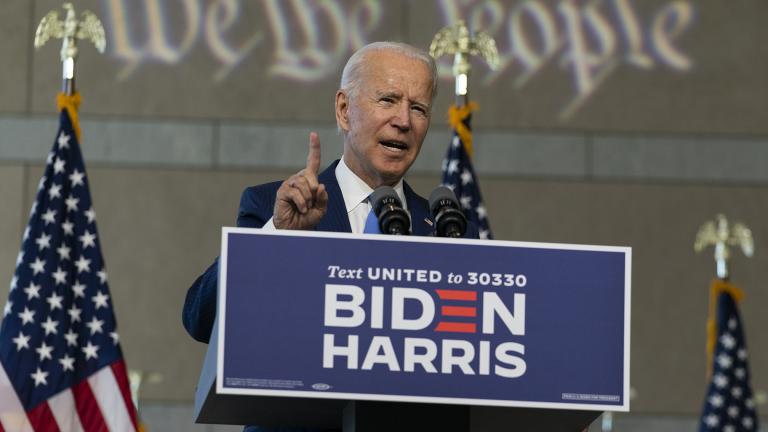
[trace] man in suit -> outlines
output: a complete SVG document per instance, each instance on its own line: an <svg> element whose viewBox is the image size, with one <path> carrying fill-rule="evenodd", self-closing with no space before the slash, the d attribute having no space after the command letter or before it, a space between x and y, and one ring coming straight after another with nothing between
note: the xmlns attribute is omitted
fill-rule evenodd
<svg viewBox="0 0 768 432"><path fill-rule="evenodd" d="M411 215L413 235L434 235L427 200L416 194L402 179L419 153L430 123L432 105L437 86L437 71L433 59L423 51L403 43L378 42L363 47L351 56L343 71L340 87L335 96L335 117L344 141L343 157L319 173L321 158L320 140L316 133L310 133L306 167L286 180L247 188L242 195L237 222L238 226L271 229L311 230L362 233L371 207L367 197L378 187L384 185L393 187ZM184 327L197 340L208 343L215 317L218 261L192 284L187 294L183 314Z"/></svg>

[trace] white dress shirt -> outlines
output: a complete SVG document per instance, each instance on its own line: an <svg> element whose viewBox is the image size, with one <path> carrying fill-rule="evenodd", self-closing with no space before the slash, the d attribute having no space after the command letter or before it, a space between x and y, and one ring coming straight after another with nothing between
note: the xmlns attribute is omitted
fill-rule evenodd
<svg viewBox="0 0 768 432"><path fill-rule="evenodd" d="M369 195L373 192L372 188L353 172L351 171L342 158L339 162L335 170L335 175L342 194L352 233L362 233L364 229L366 220L372 206L368 201ZM407 202L404 195L403 181L402 179L393 187L401 201L404 209L407 210ZM263 227L263 229L275 229L272 218L271 217Z"/></svg>

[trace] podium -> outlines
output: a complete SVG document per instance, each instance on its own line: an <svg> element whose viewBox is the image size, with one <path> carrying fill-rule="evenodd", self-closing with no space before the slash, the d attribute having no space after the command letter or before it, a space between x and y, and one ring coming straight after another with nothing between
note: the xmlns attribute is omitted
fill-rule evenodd
<svg viewBox="0 0 768 432"><path fill-rule="evenodd" d="M332 429L348 432L370 432L399 430L482 431L582 431L605 410L628 411L631 249L620 247L379 236L332 233L289 233L225 227L222 232L218 313L196 393L195 410L197 423L235 424Z"/></svg>

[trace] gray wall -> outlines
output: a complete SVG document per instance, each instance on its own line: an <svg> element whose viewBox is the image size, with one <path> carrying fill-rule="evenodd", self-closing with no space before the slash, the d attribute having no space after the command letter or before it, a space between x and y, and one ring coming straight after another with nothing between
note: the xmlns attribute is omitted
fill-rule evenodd
<svg viewBox="0 0 768 432"><path fill-rule="evenodd" d="M92 46L82 46L77 75L88 90L83 113L116 116L208 118L318 122L334 121L329 108L342 65L354 49L374 39L404 40L426 48L437 31L462 16L472 26L488 31L497 41L502 65L494 73L477 60L471 88L484 110L475 123L483 127L683 133L768 134L764 113L768 107L768 52L752 43L768 37L763 21L768 12L765 1L716 2L697 0L604 0L596 3L583 0L328 0L234 1L212 0L80 0L76 5L79 10L90 8L101 16L105 24L108 46L106 55L99 58ZM1 111L51 113L51 96L59 86L59 46L51 41L35 55L29 45L37 22L48 11L61 4L58 0L5 0L0 21L0 51L9 62L0 73ZM435 112L444 113L450 100L450 55L440 60L444 86ZM292 96L300 89L301 104ZM444 115L435 120L444 125Z"/></svg>
<svg viewBox="0 0 768 432"><path fill-rule="evenodd" d="M622 62L567 119L560 114L573 94L572 76L553 59L524 84L515 84L522 70L511 68L491 83L481 65L472 89L483 108L476 115L476 164L494 232L498 239L632 246L633 250L631 382L636 391L631 414L616 417L623 430L679 430L693 426L705 390L705 328L709 283L714 268L710 252L696 256L691 249L697 227L720 211L753 227L757 254L751 261L736 257L733 280L747 291L742 311L746 324L755 391L768 391L768 344L761 330L768 326L765 314L768 231L763 223L768 195L768 134L765 121L768 62L765 50L751 52L748 40L765 40L765 28L757 24L767 11L763 1L744 1L737 5L690 1L697 19L676 42L697 67L678 71L655 60L653 68L631 66L615 49ZM288 176L303 163L309 130L320 131L325 163L339 156L341 147L329 110L341 60L331 62L326 77L300 83L268 74L277 42L260 4L248 3L228 35L230 43L241 42L262 28L266 39L227 74L202 38L174 63L147 56L131 71L114 47L103 58L84 46L77 77L85 100L82 109L83 147L124 351L130 368L159 373L163 381L142 387L144 413L151 430L188 430L189 407L205 347L189 339L181 326L180 311L187 287L217 254L221 226L233 224L242 187ZM55 134L54 97L59 80L58 47L51 43L37 54L30 47L37 20L60 3L50 0L6 0L0 13L0 58L13 59L0 72L0 280L10 281L23 230L45 158ZM397 38L424 45L444 22L446 2L393 2L380 5L380 24L365 34L367 39ZM408 181L425 194L438 183L440 162L450 137L443 118L451 86L444 81L431 133ZM106 21L121 3L137 17L136 2L77 1L78 11L90 7ZM649 1L632 6L645 29L670 2ZM468 3L460 11L470 16L499 5L507 19L520 1ZM183 7L171 8L173 2L159 1L172 23L184 23ZM378 2L338 2L347 16ZM186 6L209 10L215 2L177 2ZM171 34L182 40L184 25L177 24ZM549 2L544 5L552 12L564 2ZM116 28L106 29L113 46ZM506 30L499 28L494 34L503 39ZM501 41L502 52L510 52L507 42ZM757 406L765 416L768 405Z"/></svg>

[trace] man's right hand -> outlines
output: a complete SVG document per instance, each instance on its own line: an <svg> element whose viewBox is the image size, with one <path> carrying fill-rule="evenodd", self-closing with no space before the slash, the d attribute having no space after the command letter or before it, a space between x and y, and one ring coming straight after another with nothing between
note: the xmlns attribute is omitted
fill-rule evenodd
<svg viewBox="0 0 768 432"><path fill-rule="evenodd" d="M324 185L317 182L321 158L320 141L317 133L311 132L309 138L309 149L306 167L284 181L277 191L273 217L274 226L279 229L306 230L312 230L325 214L327 209L328 195Z"/></svg>

